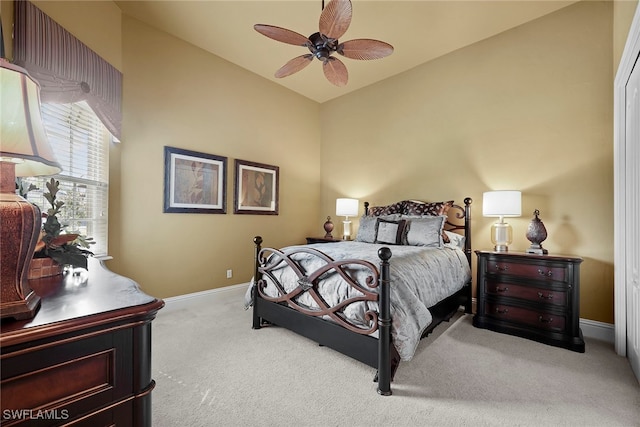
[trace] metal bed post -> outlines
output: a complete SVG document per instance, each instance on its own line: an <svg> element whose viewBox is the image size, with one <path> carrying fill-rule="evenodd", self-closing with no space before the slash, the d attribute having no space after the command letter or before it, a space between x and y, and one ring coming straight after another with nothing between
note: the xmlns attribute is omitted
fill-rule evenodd
<svg viewBox="0 0 640 427"><path fill-rule="evenodd" d="M471 198L468 197L464 199L465 208L464 206L464 211L465 219L464 217L465 239L465 246L464 250L471 267L471 259L472 255L471 246L472 248L471 241L471 211L470 206L472 202Z"/></svg>
<svg viewBox="0 0 640 427"><path fill-rule="evenodd" d="M260 253L263 240L261 236L257 236L253 239L255 246L254 269L254 283L252 299L253 299L253 320L252 329L260 329L262 320L257 314L258 298L258 284L262 277L259 268L260 263L259 260Z"/></svg>
<svg viewBox="0 0 640 427"><path fill-rule="evenodd" d="M391 327L390 304L390 281L389 260L393 254L388 247L384 247L378 250L378 255L381 261L380 266L380 282L379 307L380 311L378 321L379 327L378 350L378 393L385 396L392 395L390 384L391 380L390 348L391 344Z"/></svg>
<svg viewBox="0 0 640 427"><path fill-rule="evenodd" d="M472 266L472 253L471 230L471 207L472 199L468 197L464 199L465 209L464 207L465 216L464 221L465 233L465 246L464 250L471 269ZM468 290L465 303L465 313L472 314L472 284L473 278L469 283Z"/></svg>

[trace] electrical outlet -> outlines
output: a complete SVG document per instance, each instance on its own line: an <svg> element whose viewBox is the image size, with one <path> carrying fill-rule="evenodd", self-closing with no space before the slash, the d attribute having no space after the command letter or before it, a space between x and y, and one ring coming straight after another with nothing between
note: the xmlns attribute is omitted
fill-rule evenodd
<svg viewBox="0 0 640 427"><path fill-rule="evenodd" d="M226 271L226 275L227 279L233 278L232 277L232 271L233 270L229 269Z"/></svg>

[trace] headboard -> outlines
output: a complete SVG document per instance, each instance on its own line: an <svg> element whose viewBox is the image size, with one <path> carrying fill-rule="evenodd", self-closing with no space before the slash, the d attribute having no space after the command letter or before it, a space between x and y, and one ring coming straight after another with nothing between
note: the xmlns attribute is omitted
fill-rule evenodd
<svg viewBox="0 0 640 427"><path fill-rule="evenodd" d="M472 200L469 196L464 199L464 207L452 202L426 202L411 200L406 200L390 205L372 208L377 212L370 212L370 206L369 202L364 202L365 211L365 215L372 215L376 216L390 214L397 214L406 215L413 214L412 209L426 213L432 215L438 215L444 206L448 206L448 210L446 211L447 219L444 226L444 230L455 232L465 237L464 252L471 266L471 206Z"/></svg>

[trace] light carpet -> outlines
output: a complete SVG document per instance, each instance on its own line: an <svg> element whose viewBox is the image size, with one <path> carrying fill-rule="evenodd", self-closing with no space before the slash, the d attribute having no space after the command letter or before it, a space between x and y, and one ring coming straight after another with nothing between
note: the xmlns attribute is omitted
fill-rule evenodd
<svg viewBox="0 0 640 427"><path fill-rule="evenodd" d="M640 426L640 388L626 359L616 355L611 344L587 339L586 352L582 354L499 333L473 328L471 316L462 314L436 328L436 332L422 340L413 359L400 365L392 386L393 396L379 396L373 383L374 369L281 328L251 329L251 312L243 309L244 289L237 288L194 303L188 307L159 313L153 324L153 377L157 383L153 395L153 426L173 426L536 426Z"/></svg>

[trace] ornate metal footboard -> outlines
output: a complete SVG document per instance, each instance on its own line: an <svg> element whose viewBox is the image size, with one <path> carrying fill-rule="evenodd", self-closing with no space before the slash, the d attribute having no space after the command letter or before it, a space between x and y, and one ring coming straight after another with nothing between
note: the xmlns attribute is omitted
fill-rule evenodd
<svg viewBox="0 0 640 427"><path fill-rule="evenodd" d="M255 286L253 296L253 328L257 329L268 322L291 329L300 334L377 368L378 392L383 395L391 395L390 383L400 358L391 343L391 328L389 286L389 260L392 254L388 247L379 249L380 271L370 262L356 259L334 260L322 252L312 248L302 247L287 253L271 248L261 248L262 237L254 237L256 268L254 276ZM329 304L318 291L319 280L327 274L339 274L343 281L356 291L354 295L335 305ZM364 323L357 323L344 316L344 310L352 304L378 302L378 311L367 309ZM297 286L289 291L273 272L284 267L290 268L297 276ZM322 261L322 267L308 273L295 258L301 254L307 254ZM350 273L354 266L365 270L363 284ZM299 303L302 295L309 295L316 306ZM275 288L275 296L265 293L268 282ZM378 340L370 335L378 331ZM322 320L328 317L332 322Z"/></svg>
<svg viewBox="0 0 640 427"><path fill-rule="evenodd" d="M268 324L278 325L313 340L377 369L378 393L385 395L392 395L390 384L401 358L391 340L390 275L389 264L392 254L390 248L384 247L377 252L380 262L379 270L375 265L363 260L334 260L322 252L309 247L302 247L294 252L284 253L276 249L262 248L262 239L259 235L255 239L255 264L254 279L256 285L253 290L253 328L257 329ZM429 308L433 320L423 333L423 338L440 323L449 320L462 304L467 314L472 312L471 280L462 289ZM464 200L464 207L455 204L449 208L445 229L465 235L463 250L471 267L471 197ZM333 306L323 299L318 290L319 280L329 274L338 274L349 286L358 291L356 295ZM353 304L378 302L378 311L368 309L362 323L354 323L343 315L345 308ZM296 254L310 254L323 261L323 266L308 272L293 258ZM283 285L273 273L277 269L286 265L295 272L296 286L292 288ZM357 266L371 272L364 275L364 280L356 279L348 273L350 266ZM301 296L309 296L313 304L300 304ZM275 286L276 292L265 292L267 281ZM365 214L368 215L368 203L365 203Z"/></svg>

